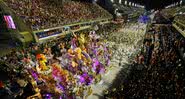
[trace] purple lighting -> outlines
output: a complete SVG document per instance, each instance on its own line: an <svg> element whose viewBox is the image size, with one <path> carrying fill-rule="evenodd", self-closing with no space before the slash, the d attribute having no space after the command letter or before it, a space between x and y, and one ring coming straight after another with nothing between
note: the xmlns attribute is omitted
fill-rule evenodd
<svg viewBox="0 0 185 99"><path fill-rule="evenodd" d="M7 15L8 16L4 16L4 18L6 22L7 27L11 29L16 29L14 22L11 16Z"/></svg>

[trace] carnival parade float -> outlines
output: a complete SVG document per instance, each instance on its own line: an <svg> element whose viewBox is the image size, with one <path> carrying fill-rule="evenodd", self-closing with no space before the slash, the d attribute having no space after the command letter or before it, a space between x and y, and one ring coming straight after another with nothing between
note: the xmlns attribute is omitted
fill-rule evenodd
<svg viewBox="0 0 185 99"><path fill-rule="evenodd" d="M30 58L30 62L26 62L27 66L26 68L30 76L32 83L34 86L35 90L37 90L37 93L40 93L46 97L68 98L70 97L73 99L76 97L82 97L82 94L85 89L88 89L88 92L91 92L91 84L94 84L100 81L101 77L102 74L105 73L107 67L109 66L110 62L110 52L106 43L93 31L88 34L89 35L85 34L75 35L73 32L73 35L70 41L66 44L60 42L59 46L60 50L60 55L55 55L51 54L52 57L48 57L47 51L51 51L49 47L46 51L45 51L37 53L38 54L32 55L35 59ZM70 46L69 48L65 48L68 43Z"/></svg>

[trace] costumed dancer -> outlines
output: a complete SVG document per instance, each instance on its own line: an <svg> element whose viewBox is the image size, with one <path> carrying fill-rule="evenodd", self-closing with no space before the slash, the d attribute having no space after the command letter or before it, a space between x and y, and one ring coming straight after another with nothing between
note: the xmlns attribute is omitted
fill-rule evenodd
<svg viewBox="0 0 185 99"><path fill-rule="evenodd" d="M39 66L39 69L40 67L41 71L45 71L48 70L48 66L47 68L46 63L47 62L46 58L44 54L37 54L36 58L37 58Z"/></svg>

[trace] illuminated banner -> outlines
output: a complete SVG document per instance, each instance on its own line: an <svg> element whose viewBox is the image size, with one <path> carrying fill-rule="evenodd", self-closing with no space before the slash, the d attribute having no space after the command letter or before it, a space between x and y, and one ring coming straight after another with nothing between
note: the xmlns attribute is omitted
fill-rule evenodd
<svg viewBox="0 0 185 99"><path fill-rule="evenodd" d="M16 29L14 22L11 16L9 15L5 16L4 17L4 18L6 22L7 27L11 29Z"/></svg>

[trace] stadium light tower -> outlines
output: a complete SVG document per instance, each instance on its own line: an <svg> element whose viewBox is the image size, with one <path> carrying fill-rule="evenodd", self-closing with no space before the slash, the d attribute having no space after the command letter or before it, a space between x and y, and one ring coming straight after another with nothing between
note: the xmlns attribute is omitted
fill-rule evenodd
<svg viewBox="0 0 185 99"><path fill-rule="evenodd" d="M182 0L181 0L179 4L180 4L181 7L182 4Z"/></svg>
<svg viewBox="0 0 185 99"><path fill-rule="evenodd" d="M131 2L129 2L129 6L131 6Z"/></svg>
<svg viewBox="0 0 185 99"><path fill-rule="evenodd" d="M122 2L122 0L119 0L119 4L123 3Z"/></svg>
<svg viewBox="0 0 185 99"><path fill-rule="evenodd" d="M125 1L125 5L127 5L127 1Z"/></svg>

